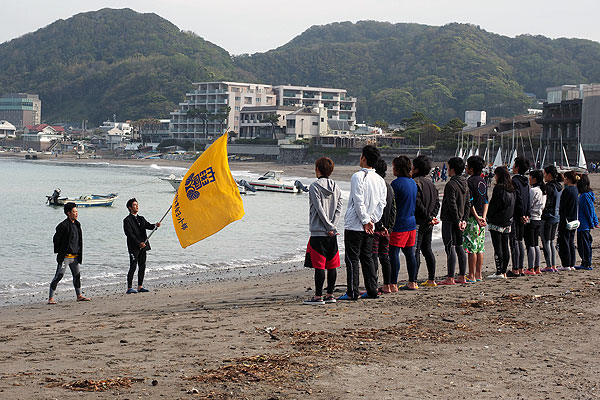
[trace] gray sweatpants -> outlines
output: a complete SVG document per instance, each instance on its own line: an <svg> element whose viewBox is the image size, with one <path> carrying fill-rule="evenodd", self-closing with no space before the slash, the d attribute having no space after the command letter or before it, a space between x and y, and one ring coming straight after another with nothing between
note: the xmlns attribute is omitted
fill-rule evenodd
<svg viewBox="0 0 600 400"><path fill-rule="evenodd" d="M58 264L56 272L54 277L50 285L49 298L52 298L57 287L58 282L62 279L68 265L70 269L73 277L73 284L75 288L76 295L79 296L81 292L80 272L79 265L77 259L65 258L61 264Z"/></svg>

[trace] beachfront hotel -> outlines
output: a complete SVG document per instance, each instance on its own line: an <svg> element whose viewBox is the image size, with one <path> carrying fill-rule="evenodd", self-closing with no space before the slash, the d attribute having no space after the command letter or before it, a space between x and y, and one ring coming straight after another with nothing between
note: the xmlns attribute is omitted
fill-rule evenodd
<svg viewBox="0 0 600 400"><path fill-rule="evenodd" d="M348 96L346 90L340 89L285 85L275 86L264 84L219 81L194 83L194 90L186 94L186 100L179 104L179 109L171 112L171 136L176 139L210 141L228 129L238 135L246 137L257 137L254 132L250 135L244 125L248 125L248 121L242 122L242 112L243 108L264 107L272 107L276 110L290 107L315 109L320 108L327 110L327 120L332 121L340 121L335 126L344 126L344 130L326 131L331 134L346 133L353 131L356 120L356 98ZM212 116L205 121L199 117L188 117L188 111L195 109L206 109ZM229 112L225 115L226 107L230 107Z"/></svg>

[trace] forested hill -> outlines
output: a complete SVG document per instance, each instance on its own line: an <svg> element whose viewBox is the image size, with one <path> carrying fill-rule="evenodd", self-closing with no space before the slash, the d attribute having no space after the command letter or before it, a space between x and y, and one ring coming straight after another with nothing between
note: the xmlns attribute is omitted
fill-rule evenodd
<svg viewBox="0 0 600 400"><path fill-rule="evenodd" d="M283 46L267 52L236 57L235 61L240 68L250 71L261 81L277 83L337 87L347 88L352 95L359 97L358 118L372 121L378 119L396 123L416 110L421 111L439 121L445 121L454 116L463 117L466 109L487 110L489 115L508 115L524 111L529 104L523 92L532 92L541 98L545 97L545 88L550 86L600 81L600 44L589 40L571 39L551 39L541 36L523 35L511 38L487 32L473 25L452 23L441 27L412 24L395 24L372 21L363 21L356 23L344 22L312 27Z"/></svg>
<svg viewBox="0 0 600 400"><path fill-rule="evenodd" d="M47 121L76 121L84 119L96 122L108 119L115 113L120 120L152 116L167 117L195 81L238 78L245 75L236 69L228 52L192 33L182 32L170 22L154 14L141 14L129 9L103 9L98 11L82 13L65 20L59 20L42 29L0 45L0 93L15 92L39 93L42 100L43 119Z"/></svg>
<svg viewBox="0 0 600 400"><path fill-rule="evenodd" d="M312 27L283 46L268 52L232 57L227 51L190 32L183 32L170 22L154 14L141 14L129 9L103 9L79 14L0 45L0 93L17 92L39 93L42 99L43 119L48 122L87 120L95 124L116 114L119 120L168 116L191 88L191 82L223 79L230 80L346 88L352 96L359 97L358 120L397 122L417 110L442 123L455 116L463 118L465 109L485 109L491 115L508 115L525 110L529 104L523 92L532 92L544 98L546 87L567 83L600 82L600 43L576 39L550 39L540 36L504 37L467 24L451 24L440 27L412 24L394 24L371 21L335 23Z"/></svg>

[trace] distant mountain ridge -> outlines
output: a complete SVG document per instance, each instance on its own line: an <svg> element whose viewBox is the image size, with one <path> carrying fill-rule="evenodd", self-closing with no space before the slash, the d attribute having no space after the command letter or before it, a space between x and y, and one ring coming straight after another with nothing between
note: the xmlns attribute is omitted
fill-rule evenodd
<svg viewBox="0 0 600 400"><path fill-rule="evenodd" d="M466 109L486 109L489 115L508 115L524 111L530 103L523 92L532 92L543 98L546 87L567 83L600 82L600 43L579 39L549 39L545 37L525 35L511 38L487 32L474 25L454 23L439 27L416 24L395 24L373 21L343 22L311 27L281 47L262 53L232 57L227 51L191 33L180 31L175 25L155 14L141 14L129 9L103 9L79 14L0 45L0 93L15 92L39 93L42 99L43 119L49 122L88 120L99 123L116 113L119 120L149 117L167 117L191 88L191 82L225 79L229 80L344 88L359 99L357 119L373 121L377 119L396 122L418 110L442 123L454 116L463 117Z"/></svg>

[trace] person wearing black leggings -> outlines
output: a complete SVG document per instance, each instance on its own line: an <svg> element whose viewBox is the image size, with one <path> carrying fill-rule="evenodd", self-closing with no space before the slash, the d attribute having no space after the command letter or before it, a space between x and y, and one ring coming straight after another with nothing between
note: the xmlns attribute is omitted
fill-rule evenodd
<svg viewBox="0 0 600 400"><path fill-rule="evenodd" d="M555 242L559 219L559 204L563 188L561 183L563 179L562 175L558 173L556 166L549 165L544 168L545 191L546 199L542 215L542 225L541 234L543 251L546 264L546 267L540 271L544 272L557 272Z"/></svg>
<svg viewBox="0 0 600 400"><path fill-rule="evenodd" d="M562 266L557 269L566 271L574 269L576 258L575 246L574 242L576 229L568 229L568 223L577 220L578 214L578 191L576 186L577 182L580 178L574 171L567 171L564 176L564 189L560 199L559 213L560 217L558 228L558 239L559 255Z"/></svg>
<svg viewBox="0 0 600 400"><path fill-rule="evenodd" d="M506 278L507 268L510 260L509 245L509 236L513 219L516 196L514 186L511 180L508 170L504 167L496 167L494 174L496 184L493 190L487 213L487 224L491 237L494 250L494 256L496 272L487 278Z"/></svg>
<svg viewBox="0 0 600 400"><path fill-rule="evenodd" d="M421 285L434 287L438 285L435 283L436 262L431 246L433 229L440 221L436 218L440 208L439 194L437 189L428 175L431 168L430 160L426 157L421 155L413 159L412 168L412 176L417 186L417 194L415 210L415 217L417 225L417 235L415 252L417 272L420 266L420 253L424 256L428 272L428 279Z"/></svg>

